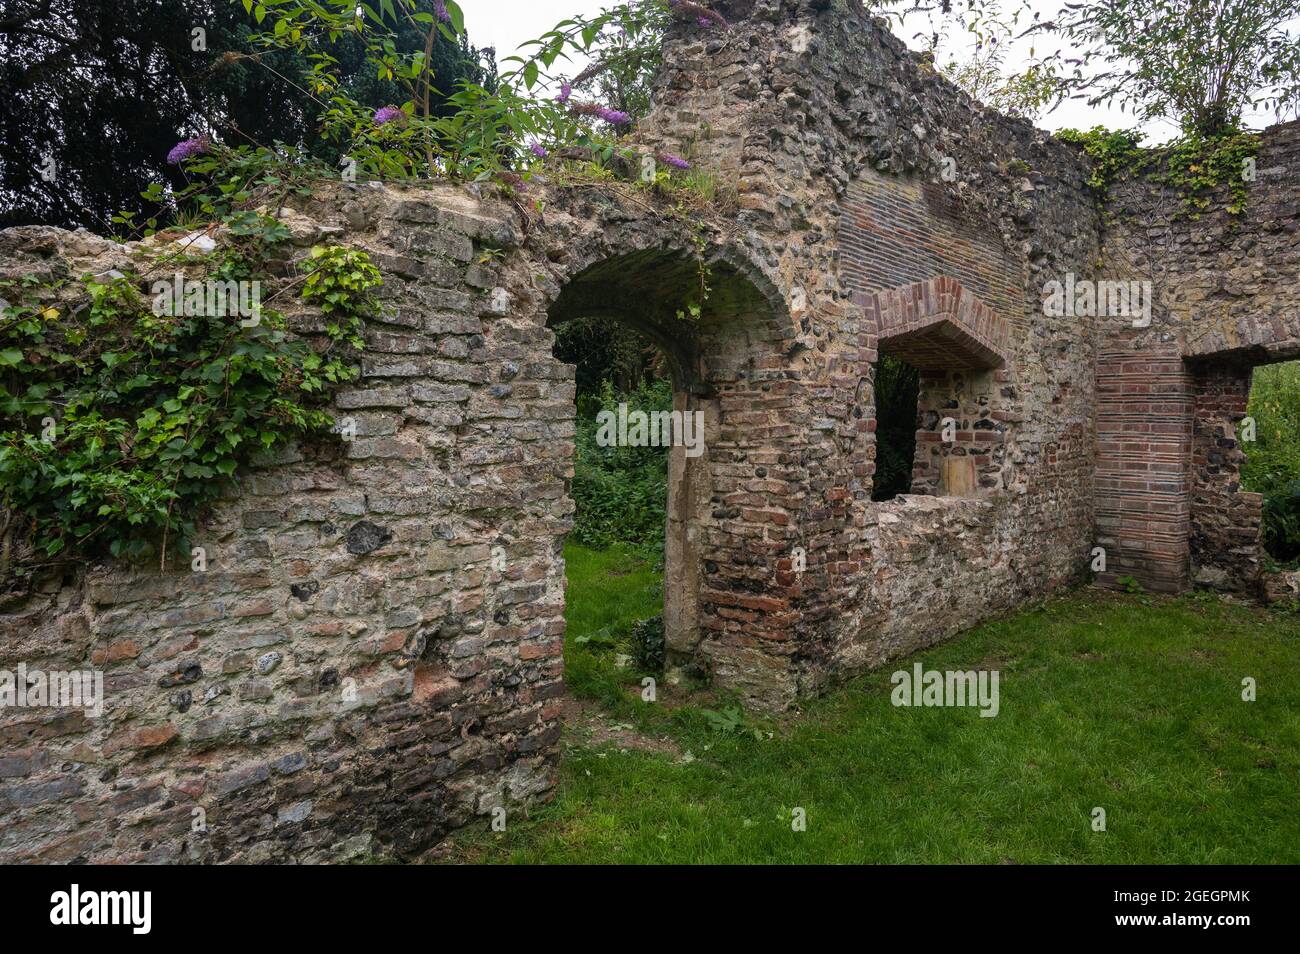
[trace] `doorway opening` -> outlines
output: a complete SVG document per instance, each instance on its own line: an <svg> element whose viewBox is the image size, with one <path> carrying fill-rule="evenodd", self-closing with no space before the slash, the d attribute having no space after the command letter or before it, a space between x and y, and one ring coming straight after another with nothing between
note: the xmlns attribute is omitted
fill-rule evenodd
<svg viewBox="0 0 1300 954"><path fill-rule="evenodd" d="M1241 490L1260 495L1259 542L1271 563L1286 569L1300 568L1300 415L1300 360L1256 367L1251 375L1249 400L1239 435L1245 458L1241 466Z"/></svg>
<svg viewBox="0 0 1300 954"><path fill-rule="evenodd" d="M674 387L667 359L647 336L615 317L584 315L552 323L555 356L573 368L576 407L573 469L569 489L573 503L572 528L565 543L567 644L566 649L566 681L575 693L600 697L618 689L607 683L613 674L607 664L611 653L617 669L633 668L657 675L665 667L665 574L670 442L665 442L663 431L648 426L673 410Z"/></svg>
<svg viewBox="0 0 1300 954"><path fill-rule="evenodd" d="M738 250L723 246L704 253L658 245L597 260L573 273L547 308L555 355L564 369L557 382L573 414L572 448L550 449L567 486L558 507L570 508L562 534L570 561L566 569L566 682L574 689L585 683L612 701L646 678L685 686L712 681L757 695L785 676L779 668L754 665L765 654L771 629L785 624L781 617L752 611L767 589L781 586L775 574L759 579L753 565L761 553L788 554L790 533L746 501L772 490L774 475L796 464L776 449L788 438L786 428L761 423L787 403L783 358L792 331L788 310L773 283ZM563 411L548 400L546 415L557 418Z"/></svg>
<svg viewBox="0 0 1300 954"><path fill-rule="evenodd" d="M1190 365L1193 395L1190 490L1190 576L1194 585L1229 592L1257 593L1267 575L1300 569L1300 456L1294 447L1300 424L1300 361L1279 362L1273 355L1244 352Z"/></svg>

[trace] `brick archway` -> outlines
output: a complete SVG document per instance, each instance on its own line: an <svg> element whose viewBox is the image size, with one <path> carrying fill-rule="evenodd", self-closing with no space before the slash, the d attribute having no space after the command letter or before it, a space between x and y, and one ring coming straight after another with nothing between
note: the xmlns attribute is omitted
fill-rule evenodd
<svg viewBox="0 0 1300 954"><path fill-rule="evenodd" d="M704 425L704 447L696 457L681 446L670 447L665 537L664 616L667 647L674 662L693 665L745 693L793 693L793 681L772 677L773 662L756 667L752 658L763 633L788 627L797 615L788 596L777 595L775 573L762 580L746 570L767 530L765 507L759 497L762 469L746 465L752 451L767 456L779 453L782 439L751 427L769 384L754 369L768 367L788 346L794 330L786 304L773 283L743 251L727 245L709 247L701 254L670 241L619 251L617 237L565 263L565 279L548 303L547 324L579 317L609 317L654 343L667 357L674 384L673 414L692 415ZM563 468L566 498L571 468L566 458ZM574 366L562 364L565 382L572 381Z"/></svg>

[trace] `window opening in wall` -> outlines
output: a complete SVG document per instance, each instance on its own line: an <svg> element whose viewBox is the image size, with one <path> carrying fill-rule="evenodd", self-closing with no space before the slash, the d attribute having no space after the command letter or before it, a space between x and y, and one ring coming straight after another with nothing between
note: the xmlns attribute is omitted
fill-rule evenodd
<svg viewBox="0 0 1300 954"><path fill-rule="evenodd" d="M1242 490L1262 494L1261 544L1270 557L1279 564L1300 566L1300 360L1254 369L1246 419L1239 424L1237 438L1247 457L1241 472Z"/></svg>
<svg viewBox="0 0 1300 954"><path fill-rule="evenodd" d="M919 371L903 360L882 354L875 368L876 438L876 465L872 497L873 501L887 501L910 491L916 450L916 436L918 425Z"/></svg>

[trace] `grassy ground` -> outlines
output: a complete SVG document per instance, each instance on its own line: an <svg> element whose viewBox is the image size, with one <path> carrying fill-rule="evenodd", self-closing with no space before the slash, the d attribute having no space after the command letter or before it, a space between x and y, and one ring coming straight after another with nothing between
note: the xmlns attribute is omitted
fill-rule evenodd
<svg viewBox="0 0 1300 954"><path fill-rule="evenodd" d="M478 829L459 835L451 857L472 861L692 863L780 862L1147 863L1300 863L1300 619L1200 598L1166 600L1086 591L1067 596L861 678L780 723L756 722L717 699L666 686L655 705L639 701L639 674L614 667L622 635L633 620L659 610L658 576L626 552L597 553L571 547L567 661L570 690L623 735L594 746L578 723L567 735L562 784L553 802L512 818L505 834ZM982 719L974 708L897 708L891 705L889 674L918 660L928 669L999 669L1001 714ZM1258 701L1242 702L1242 680L1249 675L1258 685ZM635 745L626 731L663 741L655 751ZM1105 808L1107 831L1091 830L1095 807ZM794 808L806 810L807 831L792 831Z"/></svg>
<svg viewBox="0 0 1300 954"><path fill-rule="evenodd" d="M613 666L616 655L629 652L627 637L634 621L654 616L663 610L662 576L646 558L631 548L617 547L606 550L595 550L571 544L565 550L567 580L566 609L565 682L572 694L618 707L622 700L626 675Z"/></svg>

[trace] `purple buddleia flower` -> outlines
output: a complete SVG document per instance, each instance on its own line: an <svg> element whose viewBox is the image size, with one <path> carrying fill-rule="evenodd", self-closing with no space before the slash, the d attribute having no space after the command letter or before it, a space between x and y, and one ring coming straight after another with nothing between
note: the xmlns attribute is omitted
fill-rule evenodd
<svg viewBox="0 0 1300 954"><path fill-rule="evenodd" d="M559 95L555 101L561 105L566 105L572 94L572 85L565 81L561 86L561 90Z"/></svg>
<svg viewBox="0 0 1300 954"><path fill-rule="evenodd" d="M443 22L451 23L451 18L445 4L445 0L434 0L433 4L435 16Z"/></svg>
<svg viewBox="0 0 1300 954"><path fill-rule="evenodd" d="M680 170L688 170L691 168L690 163L682 158L672 154L661 152L657 152L656 158L665 164Z"/></svg>
<svg viewBox="0 0 1300 954"><path fill-rule="evenodd" d="M390 106L379 108L374 114L373 119L375 125L382 125L402 117L402 111L398 108Z"/></svg>
<svg viewBox="0 0 1300 954"><path fill-rule="evenodd" d="M595 116L614 125L622 125L630 123L632 118L628 113L591 103L574 103L569 106L569 111L571 115Z"/></svg>
<svg viewBox="0 0 1300 954"><path fill-rule="evenodd" d="M548 155L548 151L541 143L534 140L528 146L529 150L539 159L545 159Z"/></svg>
<svg viewBox="0 0 1300 954"><path fill-rule="evenodd" d="M167 156L167 162L171 164L178 164L193 157L207 153L212 146L208 136L204 135L179 142L170 150Z"/></svg>

